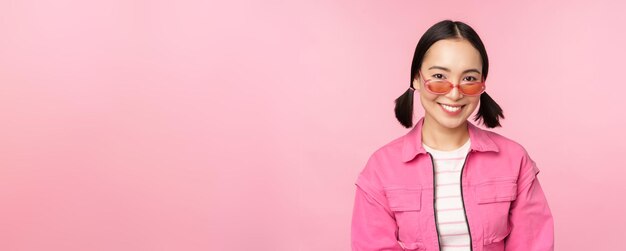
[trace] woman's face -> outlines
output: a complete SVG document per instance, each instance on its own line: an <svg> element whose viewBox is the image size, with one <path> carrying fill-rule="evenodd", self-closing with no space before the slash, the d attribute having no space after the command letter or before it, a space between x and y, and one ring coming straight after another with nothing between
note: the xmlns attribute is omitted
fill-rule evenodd
<svg viewBox="0 0 626 251"><path fill-rule="evenodd" d="M482 62L480 54L466 39L444 39L434 43L427 51L423 60L421 68L423 79L419 75L415 76L413 83L414 88L419 92L421 103L425 111L425 119L442 127L453 129L463 125L479 104L479 100L480 96L464 96L456 87L457 84L462 83L480 81L482 76ZM425 90L424 81L430 79L445 79L456 86L446 94L439 95L431 93Z"/></svg>

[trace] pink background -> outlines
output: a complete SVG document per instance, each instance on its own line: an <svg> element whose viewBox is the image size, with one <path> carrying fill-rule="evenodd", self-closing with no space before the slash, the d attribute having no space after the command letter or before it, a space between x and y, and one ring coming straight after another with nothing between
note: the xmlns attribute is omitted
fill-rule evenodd
<svg viewBox="0 0 626 251"><path fill-rule="evenodd" d="M350 250L349 231L356 176L374 149L407 132L393 117L393 100L408 88L410 64L417 40L429 26L443 19L461 20L473 26L483 39L491 59L488 92L505 110L504 128L492 129L523 144L541 169L540 178L555 217L557 250L617 250L626 237L625 172L626 136L624 62L626 58L624 27L626 4L622 1L450 1L259 1L15 1L0 1L0 250ZM424 113L418 106L415 117Z"/></svg>

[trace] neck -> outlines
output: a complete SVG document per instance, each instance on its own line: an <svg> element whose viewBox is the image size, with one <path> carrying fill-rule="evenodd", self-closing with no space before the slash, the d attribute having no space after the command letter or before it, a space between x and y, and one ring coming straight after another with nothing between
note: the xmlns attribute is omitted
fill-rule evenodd
<svg viewBox="0 0 626 251"><path fill-rule="evenodd" d="M448 151L452 150L457 149L467 142L469 135L467 125L467 121L455 128L449 128L442 126L434 121L434 119L429 118L425 116L422 129L422 142L431 148L444 151Z"/></svg>

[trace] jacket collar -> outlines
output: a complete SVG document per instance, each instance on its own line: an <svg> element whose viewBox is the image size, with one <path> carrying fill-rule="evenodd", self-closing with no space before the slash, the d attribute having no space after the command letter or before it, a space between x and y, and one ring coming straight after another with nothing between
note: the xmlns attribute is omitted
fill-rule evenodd
<svg viewBox="0 0 626 251"><path fill-rule="evenodd" d="M403 137L402 160L406 162L410 161L418 155L426 152L422 145L422 128L424 120L423 116L410 131ZM468 121L467 124L470 140L470 149L472 150L485 152L486 151L491 151L498 152L499 148L488 135L486 131L474 125Z"/></svg>

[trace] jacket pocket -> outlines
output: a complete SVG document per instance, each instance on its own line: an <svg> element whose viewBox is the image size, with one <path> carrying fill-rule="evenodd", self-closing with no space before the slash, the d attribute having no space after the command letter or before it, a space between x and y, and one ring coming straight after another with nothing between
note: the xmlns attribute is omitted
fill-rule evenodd
<svg viewBox="0 0 626 251"><path fill-rule="evenodd" d="M511 203L517 198L517 185L515 176L510 178L500 178L478 184L475 188L475 194L479 209L483 218L483 245L500 244L511 233L511 227L508 220Z"/></svg>
<svg viewBox="0 0 626 251"><path fill-rule="evenodd" d="M410 187L386 187L384 188L389 204L391 211L421 211L421 186L412 186Z"/></svg>
<svg viewBox="0 0 626 251"><path fill-rule="evenodd" d="M422 187L418 185L414 186L397 186L385 187L384 189L390 208L393 212L398 228L398 240L401 246L406 250L422 250L424 247L420 233L420 227Z"/></svg>

